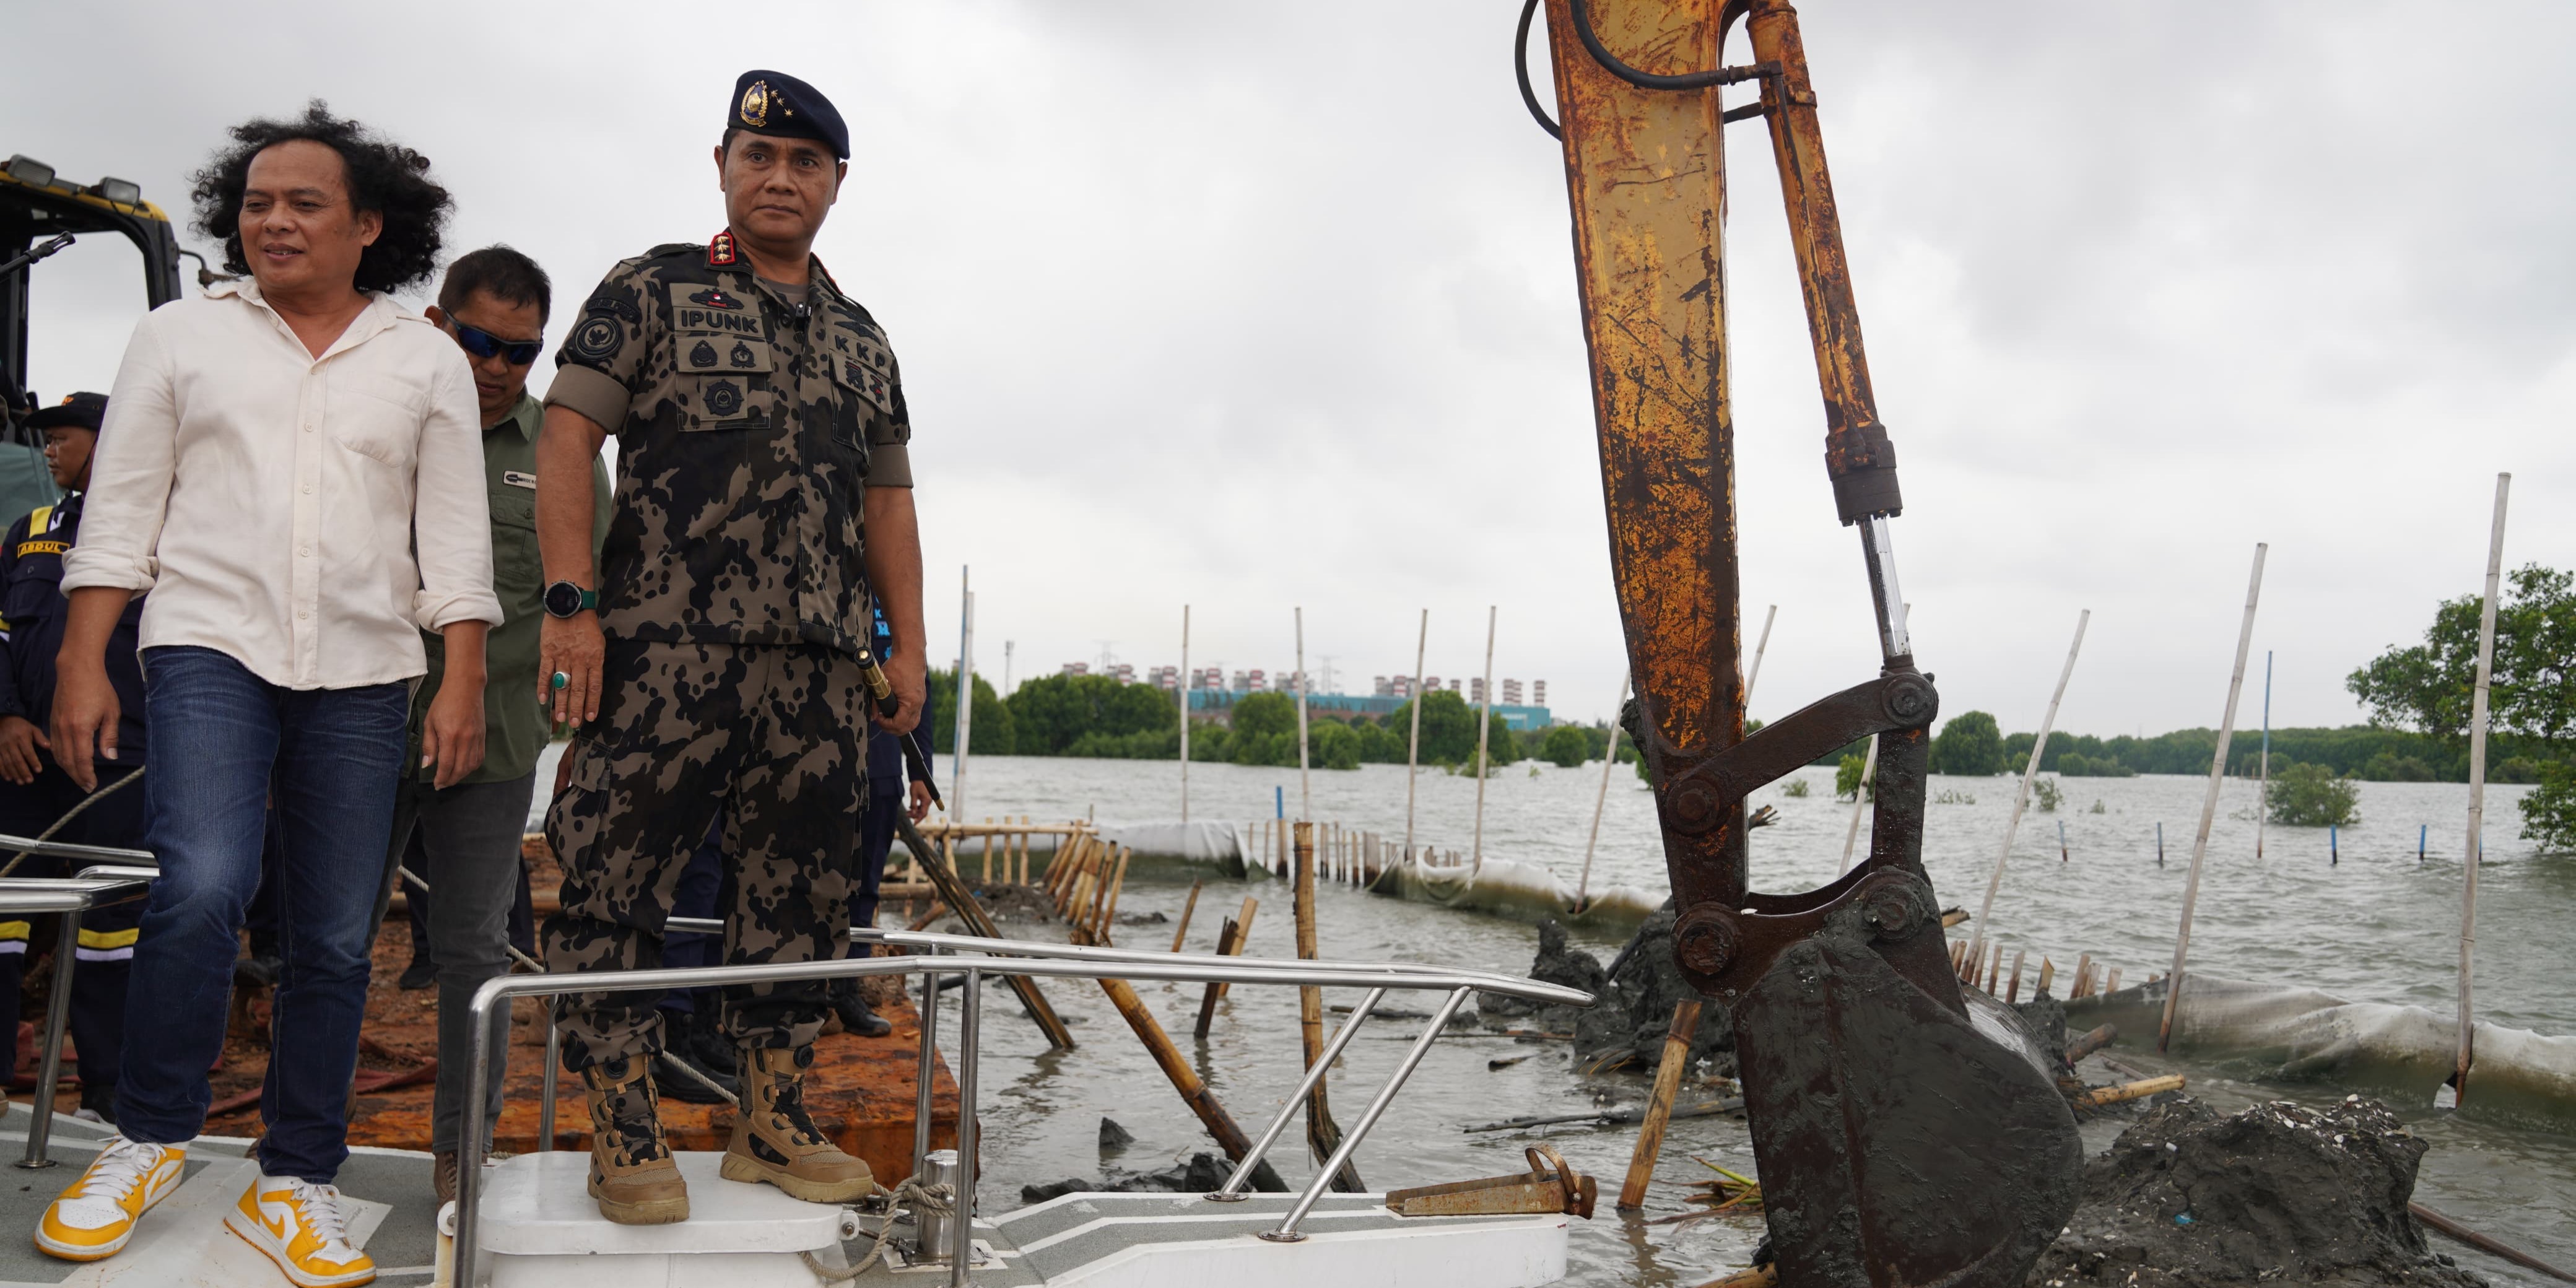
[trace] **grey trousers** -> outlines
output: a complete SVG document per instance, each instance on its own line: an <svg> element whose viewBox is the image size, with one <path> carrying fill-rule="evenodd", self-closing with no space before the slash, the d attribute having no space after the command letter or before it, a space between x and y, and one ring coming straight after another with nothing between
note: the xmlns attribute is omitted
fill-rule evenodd
<svg viewBox="0 0 2576 1288"><path fill-rule="evenodd" d="M507 920L521 877L521 847L535 780L533 771L517 779L490 783L468 783L437 791L409 774L398 797L392 841L395 856L405 853L416 825L430 865L429 935L431 952L438 965L438 1062L433 1103L432 1148L435 1153L457 1151L472 1039L468 1006L482 982L507 973ZM488 1061L486 1143L500 1111L507 1056L506 1031L495 1034Z"/></svg>

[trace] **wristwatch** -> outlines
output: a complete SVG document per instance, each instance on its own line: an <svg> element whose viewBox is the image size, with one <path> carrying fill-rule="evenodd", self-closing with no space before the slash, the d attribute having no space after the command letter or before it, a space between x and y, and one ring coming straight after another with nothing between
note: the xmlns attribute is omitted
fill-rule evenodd
<svg viewBox="0 0 2576 1288"><path fill-rule="evenodd" d="M545 588L542 598L543 605L547 613L558 618L570 618L581 612L595 610L598 604L598 593L594 590L584 589L569 581L556 581Z"/></svg>

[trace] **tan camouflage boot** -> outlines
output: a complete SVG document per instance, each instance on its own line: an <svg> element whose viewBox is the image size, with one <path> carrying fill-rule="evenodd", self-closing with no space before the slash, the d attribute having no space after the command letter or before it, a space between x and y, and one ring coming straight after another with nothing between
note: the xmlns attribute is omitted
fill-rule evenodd
<svg viewBox="0 0 2576 1288"><path fill-rule="evenodd" d="M802 1101L804 1076L813 1059L811 1047L792 1050L745 1045L740 1048L740 1083L744 1100L719 1171L723 1178L739 1182L772 1184L794 1197L808 1202L841 1204L863 1199L874 1191L871 1169L865 1162L841 1151L819 1132Z"/></svg>
<svg viewBox="0 0 2576 1288"><path fill-rule="evenodd" d="M685 1221L691 1213L686 1185L663 1138L658 1116L658 1097L643 1060L622 1058L593 1066L582 1073L593 1125L592 1158L587 1191L610 1222L634 1226Z"/></svg>

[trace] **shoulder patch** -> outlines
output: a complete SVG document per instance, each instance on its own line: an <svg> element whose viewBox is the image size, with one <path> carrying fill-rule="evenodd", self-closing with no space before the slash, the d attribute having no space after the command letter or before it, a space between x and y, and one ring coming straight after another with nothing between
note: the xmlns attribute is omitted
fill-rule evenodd
<svg viewBox="0 0 2576 1288"><path fill-rule="evenodd" d="M624 328L616 318L603 313L594 312L588 315L575 329L566 342L565 352L575 358L588 362L602 362L615 355L625 337Z"/></svg>
<svg viewBox="0 0 2576 1288"><path fill-rule="evenodd" d="M729 266L738 262L734 238L729 228L722 230L711 239L706 248L706 263L711 266Z"/></svg>
<svg viewBox="0 0 2576 1288"><path fill-rule="evenodd" d="M603 314L615 317L630 324L639 324L643 321L641 311L629 297L612 292L601 292L593 296L585 303L583 311L586 315Z"/></svg>

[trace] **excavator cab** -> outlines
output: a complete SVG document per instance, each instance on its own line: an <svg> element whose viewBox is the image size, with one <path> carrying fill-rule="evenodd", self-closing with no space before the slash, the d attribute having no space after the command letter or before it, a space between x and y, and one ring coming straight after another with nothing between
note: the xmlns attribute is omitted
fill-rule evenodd
<svg viewBox="0 0 2576 1288"><path fill-rule="evenodd" d="M59 498L43 459L41 437L25 427L25 420L40 404L28 367L33 275L41 260L83 235L114 234L129 240L141 254L146 307L157 307L177 297L181 289L180 250L172 224L162 210L142 198L139 184L108 176L86 186L59 177L52 166L22 155L12 155L0 169L0 525Z"/></svg>

